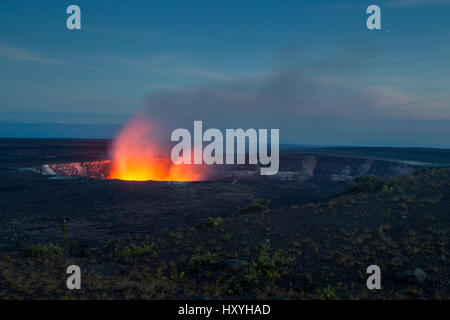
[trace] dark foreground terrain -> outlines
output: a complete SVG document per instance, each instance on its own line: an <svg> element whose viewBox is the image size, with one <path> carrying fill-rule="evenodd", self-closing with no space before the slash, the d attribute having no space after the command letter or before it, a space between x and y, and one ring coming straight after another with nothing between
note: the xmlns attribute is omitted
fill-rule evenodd
<svg viewBox="0 0 450 320"><path fill-rule="evenodd" d="M448 150L416 150L420 155L414 158L414 150L390 149L384 155L381 149L340 149L313 151L323 153L368 158L375 153L377 158L434 163L436 168L416 168L413 173L390 178L367 175L351 181L311 179L306 181L218 181L178 184L159 182L132 182L83 178L69 179L48 178L25 168L48 163L107 159L107 141L61 141L0 140L0 299L30 299L52 298L63 299L219 299L223 298L316 299L450 299L450 218L450 169L444 168L448 160ZM69 291L66 286L66 267L73 264L79 265L82 271L82 290ZM371 291L366 288L366 267L374 264L381 268L383 289ZM353 172L350 163L344 171ZM322 165L313 171L324 170Z"/></svg>

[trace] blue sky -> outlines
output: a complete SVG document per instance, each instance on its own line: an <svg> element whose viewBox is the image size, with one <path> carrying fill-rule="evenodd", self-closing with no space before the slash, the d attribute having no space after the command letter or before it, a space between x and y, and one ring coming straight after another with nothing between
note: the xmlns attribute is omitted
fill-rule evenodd
<svg viewBox="0 0 450 320"><path fill-rule="evenodd" d="M279 127L282 142L309 144L429 146L450 147L450 0L338 1L44 1L5 0L0 3L0 136L37 137L112 137L132 114L141 110L174 126L185 125L194 120L203 120L208 127ZM369 31L364 23L368 16L364 10L371 4L378 4L382 11L382 30ZM66 7L71 4L80 5L82 13L82 30L69 31L66 27Z"/></svg>

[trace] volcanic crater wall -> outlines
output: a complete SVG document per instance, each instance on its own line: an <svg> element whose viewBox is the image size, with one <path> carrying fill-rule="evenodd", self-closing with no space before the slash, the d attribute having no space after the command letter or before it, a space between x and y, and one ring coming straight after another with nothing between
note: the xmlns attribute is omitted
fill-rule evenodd
<svg viewBox="0 0 450 320"><path fill-rule="evenodd" d="M208 178L208 180L221 180L266 179L285 180L306 181L311 179L341 181L349 181L361 176L371 174L388 178L401 175L412 174L418 167L400 162L336 156L330 156L306 154L280 154L280 168L278 174L273 176L261 176L259 165L217 165L211 170L212 174ZM76 177L87 177L99 179L108 179L112 168L112 160L105 160L103 161L93 161L66 163L56 163L44 165L36 169L41 173L45 175L55 176Z"/></svg>
<svg viewBox="0 0 450 320"><path fill-rule="evenodd" d="M409 174L413 173L417 167L399 162L346 157L333 156L301 155L290 155L280 157L280 165L282 171L293 172L295 180L307 180L312 178L321 180L348 181L361 176L371 174L388 178L390 177Z"/></svg>
<svg viewBox="0 0 450 320"><path fill-rule="evenodd" d="M89 161L83 162L61 163L56 163L48 164L44 165L39 168L41 173L45 175L52 176L80 177L87 177L99 179L108 179L112 168L112 160L104 160L102 161Z"/></svg>

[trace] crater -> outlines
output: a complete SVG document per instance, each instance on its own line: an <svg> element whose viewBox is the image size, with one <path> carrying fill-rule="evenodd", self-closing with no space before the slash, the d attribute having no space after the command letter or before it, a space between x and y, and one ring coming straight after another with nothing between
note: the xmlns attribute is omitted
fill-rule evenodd
<svg viewBox="0 0 450 320"><path fill-rule="evenodd" d="M378 160L363 158L301 154L280 154L280 168L278 174L271 176L264 176L260 175L260 165L215 165L209 166L209 175L203 180L214 181L220 180L225 181L230 180L234 182L241 180L281 180L304 181L314 179L318 180L341 181L350 181L358 177L365 175L375 175L387 178L404 175L411 174L420 166L416 164L412 164L396 161ZM113 166L113 160L101 160L97 161L87 161L45 164L41 166L32 169L42 175L54 177L106 179L110 179ZM171 160L166 158L161 158L157 161L164 163Z"/></svg>

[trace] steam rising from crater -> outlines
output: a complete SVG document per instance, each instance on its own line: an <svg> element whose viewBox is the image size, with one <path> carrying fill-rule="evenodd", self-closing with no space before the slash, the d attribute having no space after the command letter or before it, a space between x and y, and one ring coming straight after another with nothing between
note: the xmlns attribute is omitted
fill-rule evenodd
<svg viewBox="0 0 450 320"><path fill-rule="evenodd" d="M168 146L163 143L163 133L161 127L156 123L144 117L136 116L129 121L117 136L112 147L113 166L109 178L113 179L143 181L151 180L164 181L197 181L206 180L208 176L208 169L205 165L174 164L167 155Z"/></svg>

